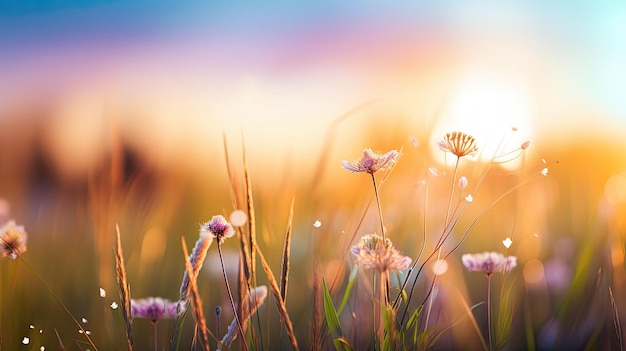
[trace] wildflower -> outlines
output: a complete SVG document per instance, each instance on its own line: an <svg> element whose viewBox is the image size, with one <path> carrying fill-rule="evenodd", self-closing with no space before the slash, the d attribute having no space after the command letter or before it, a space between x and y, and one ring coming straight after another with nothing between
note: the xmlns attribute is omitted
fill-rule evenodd
<svg viewBox="0 0 626 351"><path fill-rule="evenodd" d="M384 154L379 154L373 151L369 148L364 150L361 159L350 162L346 160L343 160L343 168L353 172L364 172L373 174L379 170L386 170L395 164L399 156L398 151L392 150Z"/></svg>
<svg viewBox="0 0 626 351"><path fill-rule="evenodd" d="M366 268L374 268L380 272L386 272L390 270L403 270L407 268L412 261L410 257L402 255L393 245L390 239L374 234L370 234L362 237L357 245L353 246L351 250L352 254L356 257L357 261Z"/></svg>
<svg viewBox="0 0 626 351"><path fill-rule="evenodd" d="M3 257L8 257L12 259L16 259L21 254L26 251L27 234L25 231L23 226L16 225L15 221L8 221L0 230L0 255Z"/></svg>
<svg viewBox="0 0 626 351"><path fill-rule="evenodd" d="M476 146L475 139L471 136L461 132L455 131L446 133L446 135L443 140L442 140L437 143L440 148L444 151L450 152L460 158L464 156L471 155L475 154L478 150Z"/></svg>
<svg viewBox="0 0 626 351"><path fill-rule="evenodd" d="M470 271L481 271L488 276L492 275L495 272L508 272L517 265L517 260L515 256L505 256L499 253L493 252L482 252L484 253L468 254L464 254L462 257L462 261L465 267Z"/></svg>
<svg viewBox="0 0 626 351"><path fill-rule="evenodd" d="M162 319L174 319L185 311L186 305L184 301L177 301L173 302L169 300L158 297L149 297L142 299L131 299L131 314L133 318L144 318L149 320L154 323L155 323Z"/></svg>
<svg viewBox="0 0 626 351"><path fill-rule="evenodd" d="M201 226L200 232L200 236L203 237L211 236L217 239L220 244L227 238L229 238L235 235L235 231L232 226L224 217L220 215L212 216L212 219Z"/></svg>

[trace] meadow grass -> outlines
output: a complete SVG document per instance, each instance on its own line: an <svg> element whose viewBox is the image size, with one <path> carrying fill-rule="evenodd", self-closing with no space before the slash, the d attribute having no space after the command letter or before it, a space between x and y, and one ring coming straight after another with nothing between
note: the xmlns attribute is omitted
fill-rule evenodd
<svg viewBox="0 0 626 351"><path fill-rule="evenodd" d="M106 350L113 349L197 350L226 349L259 350L292 349L336 350L517 349L623 349L623 322L626 281L620 224L602 213L589 213L580 236L560 235L559 241L535 230L543 227L546 234L582 221L574 217L568 224L533 213L536 202L555 200L540 194L554 190L553 164L535 155L530 159L526 140L512 146L507 135L486 162L478 159L481 152L471 134L451 130L432 146L407 139L413 146L379 152L365 147L359 159L328 164L319 161L310 182L277 194L257 186L242 139L241 162L234 161L225 135L223 142L226 164L213 166L227 174L226 180L211 189L229 189L229 195L204 199L190 192L155 199L133 173L124 181L120 161L113 156L109 172L92 176L84 199L90 209L81 213L80 200L70 206L77 214L75 223L45 222L49 236L38 235L44 224L6 221L2 224L0 274L0 348L37 350L52 349ZM201 221L190 219L200 207L204 213ZM520 165L509 169L503 166L519 159ZM187 247L188 239L197 242L190 253ZM434 159L436 152L445 157L443 163ZM331 155L327 147L319 159ZM273 303L264 303L268 293Z"/></svg>

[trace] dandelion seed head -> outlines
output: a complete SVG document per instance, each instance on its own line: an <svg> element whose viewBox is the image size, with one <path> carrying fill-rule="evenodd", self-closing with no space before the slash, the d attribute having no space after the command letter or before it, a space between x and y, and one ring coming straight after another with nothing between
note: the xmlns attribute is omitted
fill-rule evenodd
<svg viewBox="0 0 626 351"><path fill-rule="evenodd" d="M444 151L450 152L459 158L466 156L475 154L478 150L474 137L471 136L462 132L454 131L447 133L443 140L440 141L436 144Z"/></svg>
<svg viewBox="0 0 626 351"><path fill-rule="evenodd" d="M27 245L27 234L25 231L23 226L16 225L15 221L11 220L5 224L0 229L0 257L8 257L12 259L16 259L20 255L26 251Z"/></svg>
<svg viewBox="0 0 626 351"><path fill-rule="evenodd" d="M356 173L359 172L363 172L373 174L380 170L385 170L391 168L397 161L399 154L397 150L392 150L384 154L380 154L373 151L369 148L364 150L360 159L353 161L342 160L343 168Z"/></svg>
<svg viewBox="0 0 626 351"><path fill-rule="evenodd" d="M317 220L313 223L313 226L317 228L321 227L322 224L321 221Z"/></svg>
<svg viewBox="0 0 626 351"><path fill-rule="evenodd" d="M402 255L393 245L389 238L384 238L377 234L370 234L362 237L358 243L351 248L351 252L356 258L357 262L367 269L372 267L380 272L385 272L391 270L404 270L411 264L412 260L410 257Z"/></svg>
<svg viewBox="0 0 626 351"><path fill-rule="evenodd" d="M212 217L210 221L204 223L201 227L200 232L200 236L203 237L211 236L217 239L220 244L227 238L229 238L235 235L235 231L230 223L221 215L217 215Z"/></svg>
<svg viewBox="0 0 626 351"><path fill-rule="evenodd" d="M489 275L493 274L495 272L508 272L517 265L517 258L514 256L505 256L496 252L482 252L484 253L466 254L462 255L462 264L470 271L479 271Z"/></svg>
<svg viewBox="0 0 626 351"><path fill-rule="evenodd" d="M240 227L246 224L248 220L247 213L242 210L238 210L240 209L234 211L230 214L229 219L232 225L236 227Z"/></svg>

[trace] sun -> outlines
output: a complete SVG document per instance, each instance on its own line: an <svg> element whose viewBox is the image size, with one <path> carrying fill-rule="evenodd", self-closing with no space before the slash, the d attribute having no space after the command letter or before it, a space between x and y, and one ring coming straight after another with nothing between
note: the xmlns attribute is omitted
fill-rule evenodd
<svg viewBox="0 0 626 351"><path fill-rule="evenodd" d="M518 77L486 72L471 72L461 79L451 95L443 110L433 134L434 141L441 139L446 132L457 130L475 136L481 161L488 161L504 147L505 151L517 148L525 141L530 140L535 116L530 90L524 80ZM515 167L517 163L513 162L507 166Z"/></svg>

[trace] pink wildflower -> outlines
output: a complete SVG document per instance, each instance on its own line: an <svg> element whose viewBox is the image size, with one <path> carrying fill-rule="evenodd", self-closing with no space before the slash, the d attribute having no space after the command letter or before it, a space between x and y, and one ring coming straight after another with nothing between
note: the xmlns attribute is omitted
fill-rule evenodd
<svg viewBox="0 0 626 351"><path fill-rule="evenodd" d="M379 154L373 151L369 148L364 150L360 159L352 161L343 160L343 168L353 172L364 172L372 174L380 170L386 170L395 164L399 156L398 151L392 150L384 154Z"/></svg>
<svg viewBox="0 0 626 351"><path fill-rule="evenodd" d="M220 215L212 216L212 219L201 226L200 233L201 237L211 236L217 239L220 244L227 238L229 238L235 235L235 231L232 226L224 217Z"/></svg>
<svg viewBox="0 0 626 351"><path fill-rule="evenodd" d="M462 261L465 267L470 271L481 271L487 275L491 275L495 272L508 272L517 265L517 258L514 256L505 256L499 253L493 252L482 252L484 253L468 254L464 254L462 257Z"/></svg>
<svg viewBox="0 0 626 351"><path fill-rule="evenodd" d="M147 319L154 323L155 323L162 319L174 319L185 311L186 305L184 301L172 301L158 297L149 297L142 299L131 299L131 314L133 318L142 318Z"/></svg>
<svg viewBox="0 0 626 351"><path fill-rule="evenodd" d="M370 234L362 237L357 245L353 246L351 250L352 254L356 257L358 263L365 268L374 268L380 272L386 272L390 270L404 270L411 264L412 260L410 257L402 255L393 245L390 239L374 234Z"/></svg>

